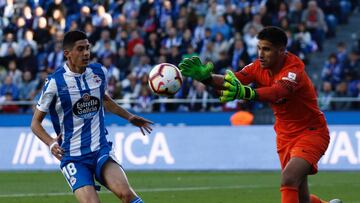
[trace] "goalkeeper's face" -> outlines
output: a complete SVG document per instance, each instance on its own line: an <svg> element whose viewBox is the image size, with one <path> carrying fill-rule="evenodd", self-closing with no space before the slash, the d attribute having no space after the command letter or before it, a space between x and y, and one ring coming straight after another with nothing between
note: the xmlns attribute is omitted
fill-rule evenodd
<svg viewBox="0 0 360 203"><path fill-rule="evenodd" d="M285 49L274 45L270 42L266 40L259 40L257 45L258 57L260 64L262 68L272 69L274 68L281 62L285 52Z"/></svg>

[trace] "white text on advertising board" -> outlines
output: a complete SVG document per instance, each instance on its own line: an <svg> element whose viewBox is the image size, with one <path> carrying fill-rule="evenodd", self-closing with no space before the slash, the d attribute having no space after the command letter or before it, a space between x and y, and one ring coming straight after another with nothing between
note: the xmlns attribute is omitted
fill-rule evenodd
<svg viewBox="0 0 360 203"><path fill-rule="evenodd" d="M170 165L175 163L175 159L171 153L164 133L158 132L153 136L144 136L139 132L130 133L126 137L124 132L119 132L114 135L115 153L117 158L121 163L125 160L136 165L142 165L146 164L151 165L160 160ZM59 161L50 153L49 148L32 133L26 133L21 133L17 142L15 150L12 157L12 165L33 165L37 161L43 162L47 165L55 164L58 165ZM136 154L134 148L134 144L140 144L145 146L149 146L149 150L142 154ZM55 137L54 132L51 136Z"/></svg>
<svg viewBox="0 0 360 203"><path fill-rule="evenodd" d="M323 164L328 164L332 165L336 164L341 160L346 160L349 164L353 165L360 164L360 131L356 131L354 137L356 140L356 142L352 142L351 135L346 131L331 131L330 136L331 137L329 145L327 150L324 156L322 157L321 162Z"/></svg>

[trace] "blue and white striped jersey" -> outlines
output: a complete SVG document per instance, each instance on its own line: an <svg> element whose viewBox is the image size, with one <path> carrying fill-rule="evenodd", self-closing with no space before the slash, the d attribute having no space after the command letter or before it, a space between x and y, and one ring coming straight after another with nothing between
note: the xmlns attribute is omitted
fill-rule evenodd
<svg viewBox="0 0 360 203"><path fill-rule="evenodd" d="M100 149L101 146L107 145L106 130L104 124L104 115L103 100L107 83L106 78L107 70L98 63L92 63L87 66L85 72L81 74L72 72L66 64L59 68L49 77L45 84L40 98L37 105L37 109L43 112L49 112L50 114L54 129L57 134L63 134L61 146L65 151L65 157L82 156Z"/></svg>

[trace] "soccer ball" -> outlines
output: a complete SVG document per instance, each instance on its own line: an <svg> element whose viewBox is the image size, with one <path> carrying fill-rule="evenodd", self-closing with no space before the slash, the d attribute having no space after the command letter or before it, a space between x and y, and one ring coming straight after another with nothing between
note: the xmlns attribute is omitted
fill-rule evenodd
<svg viewBox="0 0 360 203"><path fill-rule="evenodd" d="M149 78L148 83L151 90L154 94L161 96L171 96L175 94L181 87L183 81L181 73L177 67L175 65L167 63L162 63L153 67L149 74Z"/></svg>

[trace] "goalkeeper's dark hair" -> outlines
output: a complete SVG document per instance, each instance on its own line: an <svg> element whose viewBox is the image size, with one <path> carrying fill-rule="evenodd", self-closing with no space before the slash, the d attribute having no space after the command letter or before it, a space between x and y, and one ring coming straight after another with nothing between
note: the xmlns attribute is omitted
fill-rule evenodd
<svg viewBox="0 0 360 203"><path fill-rule="evenodd" d="M257 38L260 40L265 40L270 42L274 45L280 47L286 47L287 45L287 36L285 32L285 31L278 27L274 26L268 26L266 27L258 33Z"/></svg>
<svg viewBox="0 0 360 203"><path fill-rule="evenodd" d="M63 43L63 49L72 49L76 42L77 41L87 39L87 37L85 33L81 31L77 30L73 30L75 31L71 31L67 32L64 36Z"/></svg>

